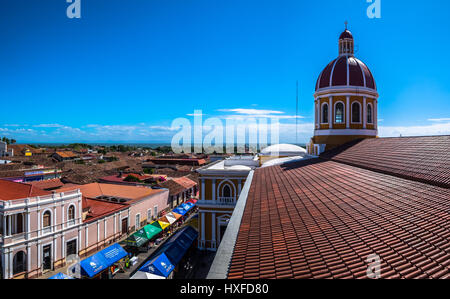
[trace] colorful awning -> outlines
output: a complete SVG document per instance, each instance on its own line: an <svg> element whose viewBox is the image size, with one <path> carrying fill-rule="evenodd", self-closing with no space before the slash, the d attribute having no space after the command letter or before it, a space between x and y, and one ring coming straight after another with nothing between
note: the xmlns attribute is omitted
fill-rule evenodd
<svg viewBox="0 0 450 299"><path fill-rule="evenodd" d="M177 221L177 218L171 213L169 213L159 219L159 221L167 222L171 224L172 224Z"/></svg>
<svg viewBox="0 0 450 299"><path fill-rule="evenodd" d="M165 253L162 253L157 256L146 263L138 270L142 272L147 272L156 275L166 277L168 277L175 267L170 261L167 257Z"/></svg>
<svg viewBox="0 0 450 299"><path fill-rule="evenodd" d="M187 212L187 211L180 207L176 207L178 208L173 209L173 213L180 214L178 215L184 216Z"/></svg>
<svg viewBox="0 0 450 299"><path fill-rule="evenodd" d="M171 224L166 222L161 221L157 220L159 221L155 221L150 224L151 225L161 229L162 230L163 230L169 226Z"/></svg>
<svg viewBox="0 0 450 299"><path fill-rule="evenodd" d="M177 220L183 216L173 211L171 213Z"/></svg>
<svg viewBox="0 0 450 299"><path fill-rule="evenodd" d="M81 261L80 264L83 274L87 274L90 278L98 274L112 265L116 262L127 256L128 254L120 245L116 243L101 251Z"/></svg>
<svg viewBox="0 0 450 299"><path fill-rule="evenodd" d="M129 246L140 247L148 241L149 241L145 232L143 229L140 229L140 230L134 233L128 237L125 241L125 243Z"/></svg>
<svg viewBox="0 0 450 299"><path fill-rule="evenodd" d="M190 199L186 202L190 202L195 205L198 200L193 198Z"/></svg>
<svg viewBox="0 0 450 299"><path fill-rule="evenodd" d="M145 232L148 239L151 240L151 239L162 231L162 229L158 227L154 226L150 224L147 225L143 227L143 229Z"/></svg>
<svg viewBox="0 0 450 299"><path fill-rule="evenodd" d="M164 253L168 257L170 261L173 265L177 265L191 245L197 239L198 233L192 226L187 226L183 228L172 237L160 248L158 250L156 254Z"/></svg>

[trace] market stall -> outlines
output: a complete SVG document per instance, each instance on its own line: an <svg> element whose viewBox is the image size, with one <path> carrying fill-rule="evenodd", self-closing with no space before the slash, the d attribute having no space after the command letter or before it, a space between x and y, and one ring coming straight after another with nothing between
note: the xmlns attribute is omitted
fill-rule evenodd
<svg viewBox="0 0 450 299"><path fill-rule="evenodd" d="M114 266L118 266L115 264L129 255L119 244L114 244L85 259L80 262L81 272L82 275L89 278L96 278L101 276L103 278L108 278L112 273Z"/></svg>

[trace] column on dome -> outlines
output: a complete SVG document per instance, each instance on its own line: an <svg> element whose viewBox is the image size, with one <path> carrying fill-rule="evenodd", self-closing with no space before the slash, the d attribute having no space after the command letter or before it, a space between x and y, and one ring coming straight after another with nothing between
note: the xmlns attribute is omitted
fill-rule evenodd
<svg viewBox="0 0 450 299"><path fill-rule="evenodd" d="M362 114L363 122L363 129L366 129L367 117L367 109L366 105L367 105L366 101L366 97L363 97L363 110L362 108L363 112Z"/></svg>
<svg viewBox="0 0 450 299"><path fill-rule="evenodd" d="M373 118L372 123L373 121L373 126L375 130L378 129L378 99L374 99L373 102Z"/></svg>
<svg viewBox="0 0 450 299"><path fill-rule="evenodd" d="M333 120L332 118L333 114L332 112L333 108L332 101L333 97L331 96L330 95L329 100L328 112L329 114L328 121L329 125L329 129L332 129L333 125Z"/></svg>
<svg viewBox="0 0 450 299"><path fill-rule="evenodd" d="M346 123L346 127L347 129L350 128L350 96L346 96L346 119L345 117Z"/></svg>

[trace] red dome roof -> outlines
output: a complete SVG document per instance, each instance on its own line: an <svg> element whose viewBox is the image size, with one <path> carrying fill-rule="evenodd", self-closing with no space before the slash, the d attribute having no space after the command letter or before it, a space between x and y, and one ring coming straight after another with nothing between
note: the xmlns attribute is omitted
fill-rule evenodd
<svg viewBox="0 0 450 299"><path fill-rule="evenodd" d="M328 64L319 76L316 85L316 92L318 89L340 86L365 87L376 90L376 86L375 81L368 67L363 62L351 55L342 55Z"/></svg>
<svg viewBox="0 0 450 299"><path fill-rule="evenodd" d="M340 37L339 38L339 39L343 39L348 38L353 39L353 35L352 34L349 30L345 29L345 31L341 33Z"/></svg>

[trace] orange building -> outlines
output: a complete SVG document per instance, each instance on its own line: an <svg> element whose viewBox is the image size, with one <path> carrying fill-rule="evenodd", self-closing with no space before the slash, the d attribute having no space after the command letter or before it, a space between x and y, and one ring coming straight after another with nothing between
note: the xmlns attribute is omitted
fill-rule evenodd
<svg viewBox="0 0 450 299"><path fill-rule="evenodd" d="M360 60L354 56L354 40L350 31L346 29L339 37L339 56L327 65L318 78L314 95L315 103L315 126L314 135L307 147L308 154L318 155L322 152L333 148L346 142L361 138L377 138L377 115L378 93L374 78L368 67Z"/></svg>

